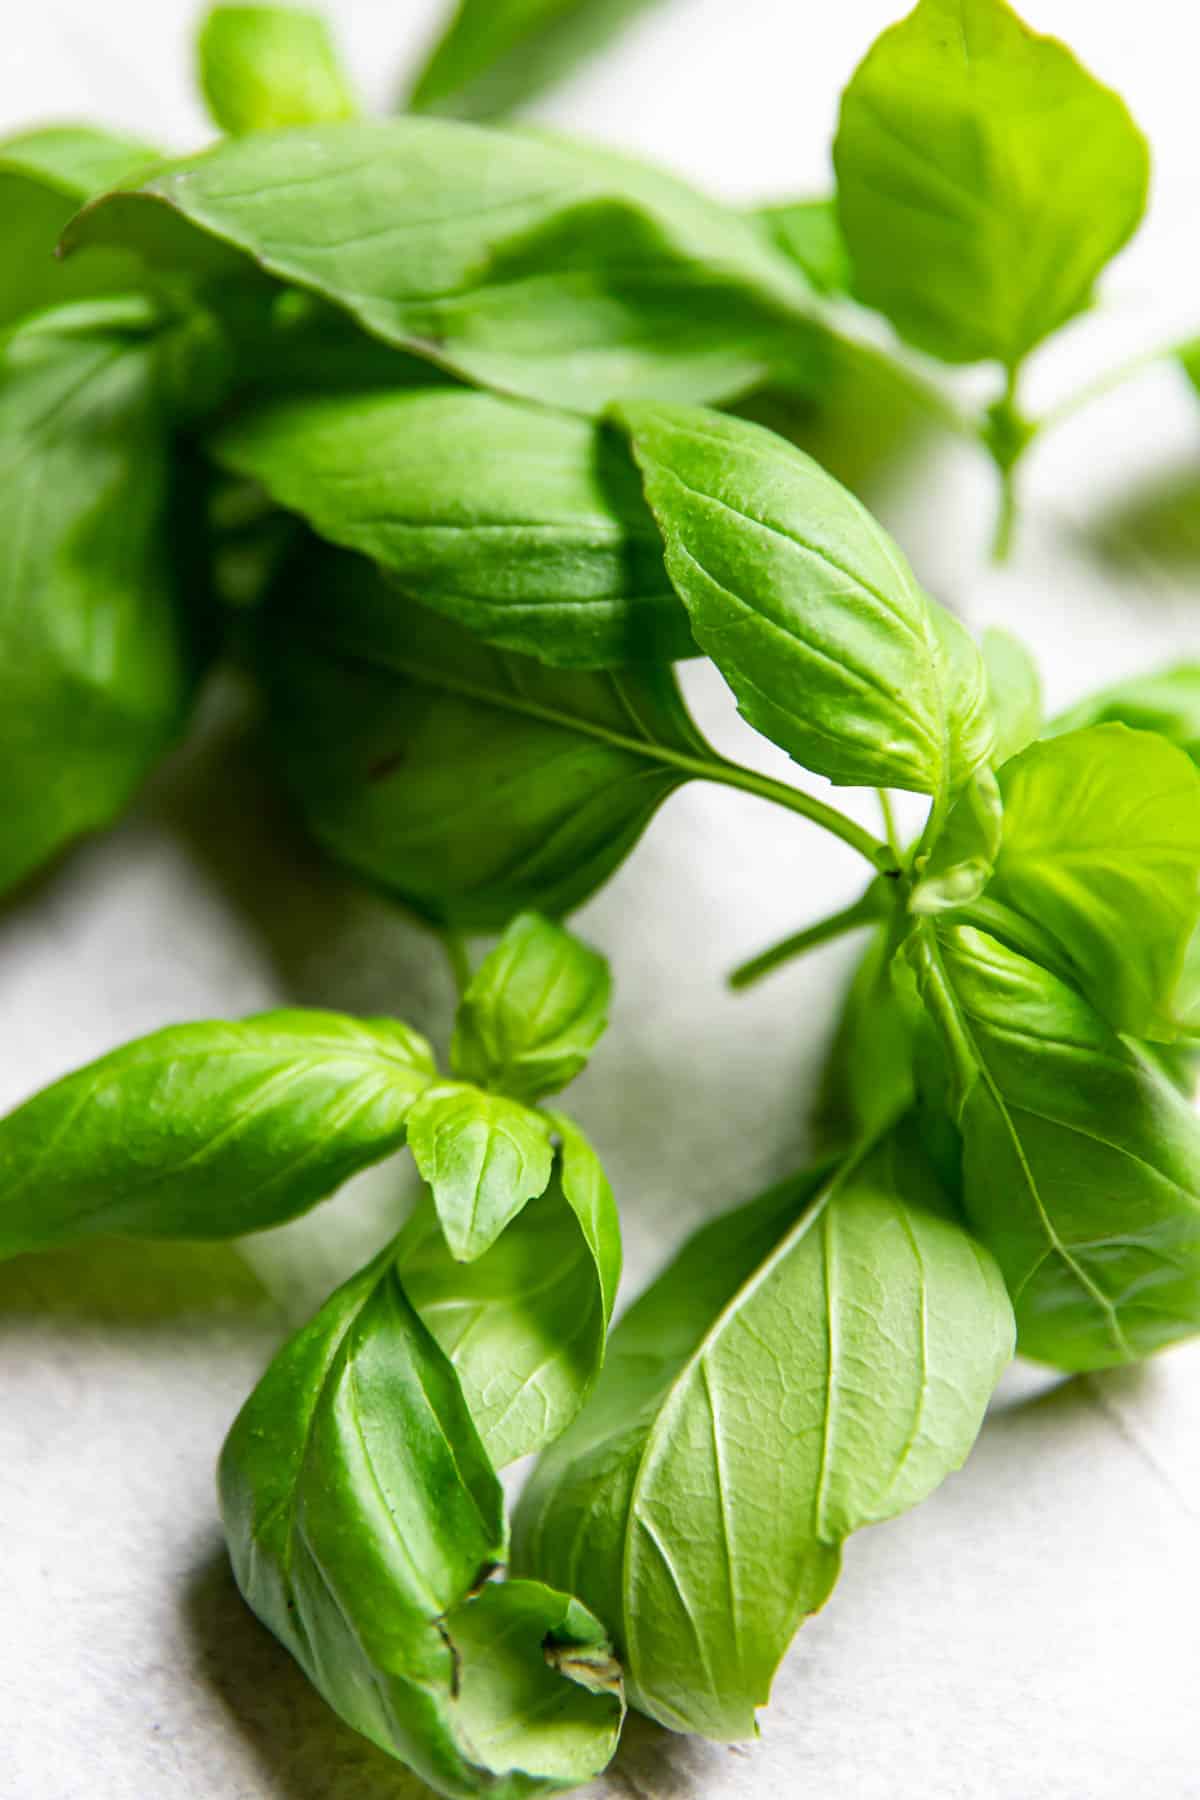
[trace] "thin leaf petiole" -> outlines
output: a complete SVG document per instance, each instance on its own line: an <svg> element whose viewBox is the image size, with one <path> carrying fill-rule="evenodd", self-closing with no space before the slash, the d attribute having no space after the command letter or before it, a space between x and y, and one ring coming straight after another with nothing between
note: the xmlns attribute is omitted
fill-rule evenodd
<svg viewBox="0 0 1200 1800"><path fill-rule="evenodd" d="M730 988L741 990L755 983L781 965L824 943L832 941L852 931L878 922L887 915L888 907L887 895L882 883L877 880L851 905L789 936L736 968L728 977Z"/></svg>

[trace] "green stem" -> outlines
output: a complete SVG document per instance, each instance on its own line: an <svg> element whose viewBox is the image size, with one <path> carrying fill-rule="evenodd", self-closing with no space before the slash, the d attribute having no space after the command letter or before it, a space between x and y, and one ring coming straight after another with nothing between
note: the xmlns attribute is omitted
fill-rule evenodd
<svg viewBox="0 0 1200 1800"><path fill-rule="evenodd" d="M1175 359L1194 346L1197 340L1192 337L1136 355L1104 374L1091 380L1051 408L1036 421L1038 431L1053 427L1146 369L1161 362Z"/></svg>
<svg viewBox="0 0 1200 1800"><path fill-rule="evenodd" d="M877 790L888 845L898 866L903 863L903 855L890 794L885 788Z"/></svg>
<svg viewBox="0 0 1200 1800"><path fill-rule="evenodd" d="M472 972L465 941L461 933L449 927L440 930L438 934L445 950L455 985L458 998L462 999L470 983Z"/></svg>
<svg viewBox="0 0 1200 1800"><path fill-rule="evenodd" d="M1000 469L999 503L991 549L991 560L998 565L1005 564L1011 553L1016 517L1016 487L1013 466Z"/></svg>
<svg viewBox="0 0 1200 1800"><path fill-rule="evenodd" d="M896 861L890 848L836 809L798 789L722 758L714 758L712 762L699 765L694 772L700 776L771 801L819 825L865 857L876 869L886 874L898 873Z"/></svg>
<svg viewBox="0 0 1200 1800"><path fill-rule="evenodd" d="M1038 429L1021 415L1017 399L1018 368L1013 364L1006 369L1004 390L1000 398L989 407L981 427L981 437L995 463L1000 478L999 507L991 550L992 560L998 564L1005 562L1011 552L1017 511L1016 468Z"/></svg>
<svg viewBox="0 0 1200 1800"><path fill-rule="evenodd" d="M845 908L789 936L736 968L729 976L729 985L736 990L747 988L784 963L802 955L810 949L865 926L877 923L886 913L886 899L874 881L859 899Z"/></svg>

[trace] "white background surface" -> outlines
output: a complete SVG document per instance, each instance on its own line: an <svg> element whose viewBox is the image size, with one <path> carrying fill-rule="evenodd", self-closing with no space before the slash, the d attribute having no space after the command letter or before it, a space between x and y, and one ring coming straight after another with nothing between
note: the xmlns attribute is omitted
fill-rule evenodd
<svg viewBox="0 0 1200 1800"><path fill-rule="evenodd" d="M25 1260L0 1271L0 1795L15 1800L412 1800L417 1786L334 1720L236 1598L220 1549L211 1467L228 1422L281 1334L388 1230L410 1189L397 1164L302 1224L234 1250L109 1250ZM634 1725L614 1770L589 1795L652 1800L1112 1800L1200 1797L1194 1721L1200 1654L1200 1354L1183 1350L1144 1370L1063 1383L1014 1370L967 1468L915 1514L852 1541L839 1591L786 1660L759 1745L716 1749ZM832 951L735 1000L721 986L733 961L851 895L859 874L846 851L757 802L695 787L674 798L633 859L578 923L613 958L619 997L607 1044L578 1090L578 1110L609 1164L625 1221L630 1292L701 1218L752 1193L805 1154L805 1115L848 952ZM315 863L253 779L244 747L218 737L177 759L118 833L83 848L0 912L0 1106L125 1037L183 1017L237 1015L282 1000L402 1014L444 1039L450 986L427 941ZM1005 621L1028 637L1042 659L1052 705L1127 670L1196 650L1200 567L1106 546L1115 520L1179 479L1199 479L1200 406L1165 367L1098 404L1034 456L1028 520L1013 566L999 575L981 563L992 498L987 474L964 449L928 462L880 495L881 508L933 588L977 625ZM889 1L671 0L544 110L556 122L658 156L732 198L823 188L837 90L872 36L900 9ZM1152 222L1107 282L1105 312L1068 331L1032 371L1036 407L1125 355L1200 326L1195 83L1200 22L1179 0L1027 0L1031 23L1063 34L1097 72L1118 84L1151 134L1157 168ZM205 136L189 83L189 0L6 0L0 127L86 115L186 148ZM332 7L363 88L381 103L438 16L432 0L343 0ZM702 723L747 761L773 754L734 721L719 681L693 670L687 682Z"/></svg>

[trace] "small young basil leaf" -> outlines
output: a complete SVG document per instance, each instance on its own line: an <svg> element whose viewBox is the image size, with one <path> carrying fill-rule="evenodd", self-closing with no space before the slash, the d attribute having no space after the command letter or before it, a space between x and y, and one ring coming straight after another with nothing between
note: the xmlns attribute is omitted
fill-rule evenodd
<svg viewBox="0 0 1200 1800"><path fill-rule="evenodd" d="M197 41L197 70L200 87L217 129L232 136L278 128L351 120L360 111L325 20L315 11L284 5L239 5L215 4L200 25Z"/></svg>
<svg viewBox="0 0 1200 1800"><path fill-rule="evenodd" d="M915 933L910 948L927 1008L942 1029L955 1073L957 1120L963 1140L963 1204L969 1223L997 1257L1013 1299L1022 1353L1065 1370L1082 1371L1133 1361L1200 1330L1200 1120L1146 1057L1119 1037L1081 995L1048 972L973 928L951 926Z"/></svg>
<svg viewBox="0 0 1200 1800"><path fill-rule="evenodd" d="M822 1148L847 1149L874 1138L909 1109L914 1100L912 1027L893 985L891 936L884 926L877 928L847 987L828 1056L825 1060L813 1126Z"/></svg>
<svg viewBox="0 0 1200 1800"><path fill-rule="evenodd" d="M849 294L852 286L852 271L849 254L839 219L836 199L832 197L769 205L760 209L757 215L778 247L798 264L814 288L820 292L836 296Z"/></svg>
<svg viewBox="0 0 1200 1800"><path fill-rule="evenodd" d="M1039 737L1043 728L1043 713L1040 677L1030 651L1012 634L1000 628L987 628L980 638L980 648L985 667L996 741L993 763L998 768Z"/></svg>
<svg viewBox="0 0 1200 1800"><path fill-rule="evenodd" d="M594 1151L576 1127L555 1118L564 1144L546 1193L531 1201L478 1260L464 1264L452 1258L431 1200L422 1201L397 1243L397 1266L413 1306L454 1365L486 1453L497 1468L546 1447L571 1422L591 1388L601 1367L621 1263L619 1222L611 1191Z"/></svg>
<svg viewBox="0 0 1200 1800"><path fill-rule="evenodd" d="M450 22L411 86L408 102L410 110L478 120L500 117L523 106L604 45L654 0L458 0Z"/></svg>
<svg viewBox="0 0 1200 1800"><path fill-rule="evenodd" d="M612 983L606 959L560 926L529 912L515 919L472 977L459 1007L451 1053L452 1068L464 1079L529 1103L565 1087L582 1071L607 1025Z"/></svg>
<svg viewBox="0 0 1200 1800"><path fill-rule="evenodd" d="M924 863L910 899L910 910L917 915L931 915L958 908L981 895L991 879L1001 844L1003 828L1003 808L999 784L990 767L979 771L964 785L941 833Z"/></svg>
<svg viewBox="0 0 1200 1800"><path fill-rule="evenodd" d="M1121 99L1091 76L1059 41L1032 33L1002 0L920 0L912 12L877 38L843 96L834 152L840 219L850 250L857 296L885 313L905 338L934 355L953 363L995 359L1013 368L1040 341L1088 305L1100 270L1133 234L1145 210L1149 173L1148 146Z"/></svg>
<svg viewBox="0 0 1200 1800"><path fill-rule="evenodd" d="M1200 919L1200 774L1184 753L1156 734L1105 723L1031 745L999 772L1004 804L1003 837L988 896L1031 918L1050 938L1075 972L1077 985L1117 1030L1141 1037L1170 1039L1177 1029L1173 1001L1188 943Z"/></svg>
<svg viewBox="0 0 1200 1800"><path fill-rule="evenodd" d="M414 1105L408 1119L409 1144L419 1172L430 1188L451 1255L458 1261L471 1261L483 1254L528 1201L544 1193L553 1169L553 1143L548 1117L508 1098L462 1083L440 1083L427 1089Z"/></svg>
<svg viewBox="0 0 1200 1800"><path fill-rule="evenodd" d="M666 1726L724 1740L752 1736L777 1666L797 1627L830 1594L846 1536L918 1502L966 1458L1012 1344L1012 1313L994 1262L960 1227L908 1201L915 1170L911 1143L887 1141L858 1162L815 1169L706 1227L620 1322L596 1391L580 1416L540 1462L516 1514L514 1565L553 1582L570 1573L580 1595L614 1631L633 1703Z"/></svg>
<svg viewBox="0 0 1200 1800"><path fill-rule="evenodd" d="M0 787L0 892L15 883L76 837L117 817L184 721L196 678L181 589L188 572L173 555L170 425L158 393L158 349L147 304L136 295L127 302L80 303L29 320L0 344Z"/></svg>
<svg viewBox="0 0 1200 1800"><path fill-rule="evenodd" d="M1136 730L1158 733L1187 754L1193 762L1200 763L1200 663L1184 662L1123 681L1087 697L1053 719L1045 729L1048 736L1057 736L1088 726L1109 723L1121 723Z"/></svg>
<svg viewBox="0 0 1200 1800"><path fill-rule="evenodd" d="M0 328L41 308L106 294L120 294L137 289L143 280L139 258L120 251L95 251L64 264L55 257L55 248L64 227L85 200L159 160L157 152L134 141L86 127L50 127L0 141L0 214L5 227L4 266L0 281Z"/></svg>
<svg viewBox="0 0 1200 1800"><path fill-rule="evenodd" d="M280 505L303 516L322 537L370 557L412 597L467 626L490 643L564 667L598 667L682 657L695 653L688 622L663 568L661 541L626 449L616 436L588 422L503 399L446 386L254 403L218 434L212 448L224 467L259 482Z"/></svg>
<svg viewBox="0 0 1200 1800"><path fill-rule="evenodd" d="M500 930L521 909L558 915L581 903L619 867L664 799L692 775L701 775L713 756L690 724L669 666L593 673L548 670L537 662L488 647L467 631L402 598L369 563L342 553L310 551L286 577L261 623L260 669L272 703L278 759L298 807L317 837L332 854L437 922L481 931Z"/></svg>
<svg viewBox="0 0 1200 1800"><path fill-rule="evenodd" d="M447 1796L521 1800L587 1779L605 1766L615 1747L623 1713L619 1677L600 1626L576 1601L533 1583L489 1584L487 1574L506 1554L503 1496L449 1360L412 1310L389 1250L332 1296L314 1320L282 1349L235 1422L221 1454L219 1473L221 1507L234 1571L243 1595L342 1718ZM610 1691L589 1690L574 1677L576 1660L609 1668Z"/></svg>
<svg viewBox="0 0 1200 1800"><path fill-rule="evenodd" d="M930 793L958 787L989 759L992 742L982 661L963 629L924 595L895 544L860 503L805 454L762 427L702 409L646 403L619 409L644 475L647 497L665 540L667 569L690 615L693 634L730 683L745 719L806 767L838 784L883 786Z"/></svg>
<svg viewBox="0 0 1200 1800"><path fill-rule="evenodd" d="M627 157L547 137L496 131L449 121L411 118L297 130L226 141L197 156L163 166L146 181L117 189L77 218L63 238L64 250L100 244L138 252L153 266L234 283L256 269L347 309L370 333L481 385L577 412L596 413L617 397L649 393L713 401L740 393L804 356L814 297L800 270L776 249L754 221Z"/></svg>
<svg viewBox="0 0 1200 1800"><path fill-rule="evenodd" d="M203 1022L167 1028L117 1049L43 1090L0 1121L0 1255L10 1255L98 1233L206 1239L233 1236L273 1226L312 1207L359 1170L387 1156L402 1144L408 1110L437 1074L425 1040L397 1021L360 1021L317 1011L283 1010L232 1023Z"/></svg>

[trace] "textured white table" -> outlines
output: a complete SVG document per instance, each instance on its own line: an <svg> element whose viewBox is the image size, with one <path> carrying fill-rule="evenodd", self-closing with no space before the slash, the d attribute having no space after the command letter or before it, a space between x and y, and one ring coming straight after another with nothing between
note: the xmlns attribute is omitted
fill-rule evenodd
<svg viewBox="0 0 1200 1800"><path fill-rule="evenodd" d="M314 1218L235 1250L102 1251L27 1260L0 1270L0 1795L5 1800L414 1800L417 1785L336 1722L238 1601L221 1556L211 1466L228 1421L283 1332L382 1237L411 1191L401 1164L378 1172ZM1141 1788L1162 1800L1200 1796L1193 1718L1200 1661L1200 1352L1181 1351L1142 1371L1058 1384L1027 1368L1012 1372L967 1469L914 1514L853 1540L838 1593L787 1658L758 1746L718 1750L634 1724L616 1766L590 1797L672 1800L1125 1800ZM750 1194L805 1155L805 1114L847 954L830 951L735 1001L722 990L722 973L740 957L848 896L858 873L836 844L755 802L694 787L673 800L637 854L578 923L614 960L619 999L607 1044L577 1091L581 1115L606 1156L624 1213L631 1292L700 1219ZM0 1105L128 1036L180 1018L239 1014L284 1000L399 1013L444 1039L451 993L426 941L322 868L293 837L233 745L217 738L176 758L120 832L84 848L0 913ZM991 503L987 474L963 453L923 465L880 494L880 506L930 583L977 624L1008 621L1037 647L1054 705L1126 669L1194 650L1200 633L1200 565L1102 556L1097 531L1138 492L1199 470L1200 411L1176 376L1157 370L1064 430L1030 465L1030 521L1013 568L999 576L980 563ZM885 0L808 8L790 0L674 0L545 109L555 121L656 154L734 198L821 188L837 85L895 8ZM1078 325L1032 374L1035 405L1129 352L1200 325L1194 83L1200 23L1175 1L1027 0L1034 23L1060 32L1126 93L1151 132L1158 160L1154 219L1110 281L1106 314ZM88 113L186 147L204 135L187 76L188 0L39 0L7 37L0 72L0 126ZM345 0L334 8L363 86L378 99L433 23L432 0ZM772 767L771 752L736 723L718 680L692 670L687 683L703 725L742 756Z"/></svg>

